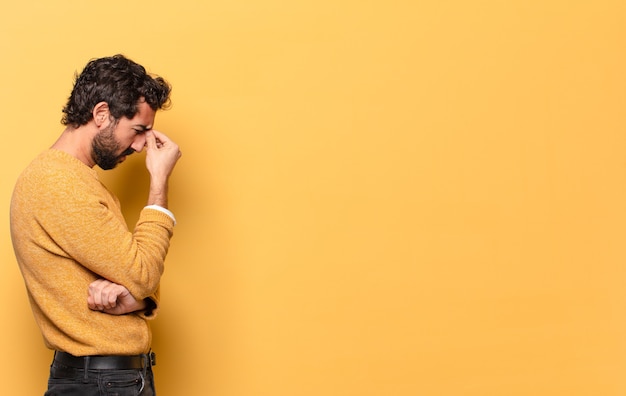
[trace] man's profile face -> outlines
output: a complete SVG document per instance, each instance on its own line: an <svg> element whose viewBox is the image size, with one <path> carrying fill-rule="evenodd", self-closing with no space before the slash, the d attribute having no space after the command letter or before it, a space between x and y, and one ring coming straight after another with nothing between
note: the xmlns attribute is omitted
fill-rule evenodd
<svg viewBox="0 0 626 396"><path fill-rule="evenodd" d="M92 150L95 163L103 170L109 170L114 168L128 155L132 154L135 150L129 147L120 153L121 149L121 144L115 139L115 130L118 123L115 122L110 124L107 128L99 132L92 141Z"/></svg>
<svg viewBox="0 0 626 396"><path fill-rule="evenodd" d="M131 120L123 116L121 119L112 121L109 126L99 132L94 138L92 142L92 156L94 161L101 169L106 170L112 169L125 160L126 156L130 155L135 152L141 152L146 142L145 132L151 130L154 122L155 113L144 100L138 104L138 112Z"/></svg>

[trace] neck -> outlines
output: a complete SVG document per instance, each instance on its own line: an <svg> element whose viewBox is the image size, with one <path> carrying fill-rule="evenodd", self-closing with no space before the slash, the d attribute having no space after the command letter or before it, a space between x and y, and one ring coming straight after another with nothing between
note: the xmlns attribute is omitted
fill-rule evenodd
<svg viewBox="0 0 626 396"><path fill-rule="evenodd" d="M94 167L95 163L92 158L91 154L92 150L91 145L93 138L97 132L97 128L90 127L90 123L77 128L67 127L56 141L51 147L58 150L65 152L75 157L90 167Z"/></svg>

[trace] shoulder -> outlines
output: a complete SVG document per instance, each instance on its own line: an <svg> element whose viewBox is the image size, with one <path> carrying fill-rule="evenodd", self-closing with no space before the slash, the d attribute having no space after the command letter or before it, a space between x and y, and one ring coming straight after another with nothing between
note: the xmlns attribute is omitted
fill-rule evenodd
<svg viewBox="0 0 626 396"><path fill-rule="evenodd" d="M46 182L48 180L53 180L56 182L62 182L69 179L92 179L97 180L97 175L95 170L82 163L81 161L67 153L54 149L48 149L40 154L27 166L19 177L18 181Z"/></svg>
<svg viewBox="0 0 626 396"><path fill-rule="evenodd" d="M99 181L95 170L87 166L71 155L55 149L49 149L38 155L23 171L16 181L14 196L19 196L23 199L31 198L41 200L61 195L67 197L80 192L79 196L88 191L96 193L104 187Z"/></svg>

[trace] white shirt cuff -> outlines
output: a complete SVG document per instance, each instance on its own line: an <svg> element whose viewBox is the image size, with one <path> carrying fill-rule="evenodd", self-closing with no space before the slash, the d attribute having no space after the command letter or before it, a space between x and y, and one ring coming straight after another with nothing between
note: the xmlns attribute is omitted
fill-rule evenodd
<svg viewBox="0 0 626 396"><path fill-rule="evenodd" d="M166 214L170 217L171 217L174 222L175 226L176 224L176 220L174 214L169 210L158 205L149 205L144 208L150 209L154 209L162 212Z"/></svg>

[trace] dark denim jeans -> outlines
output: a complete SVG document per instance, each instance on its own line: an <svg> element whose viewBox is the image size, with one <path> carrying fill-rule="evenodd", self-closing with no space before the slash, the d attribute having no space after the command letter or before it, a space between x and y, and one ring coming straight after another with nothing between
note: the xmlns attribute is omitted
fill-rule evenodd
<svg viewBox="0 0 626 396"><path fill-rule="evenodd" d="M88 370L86 377L84 369L71 368L54 361L51 366L47 392L43 396L155 396L153 371L150 366L143 369L115 370Z"/></svg>

